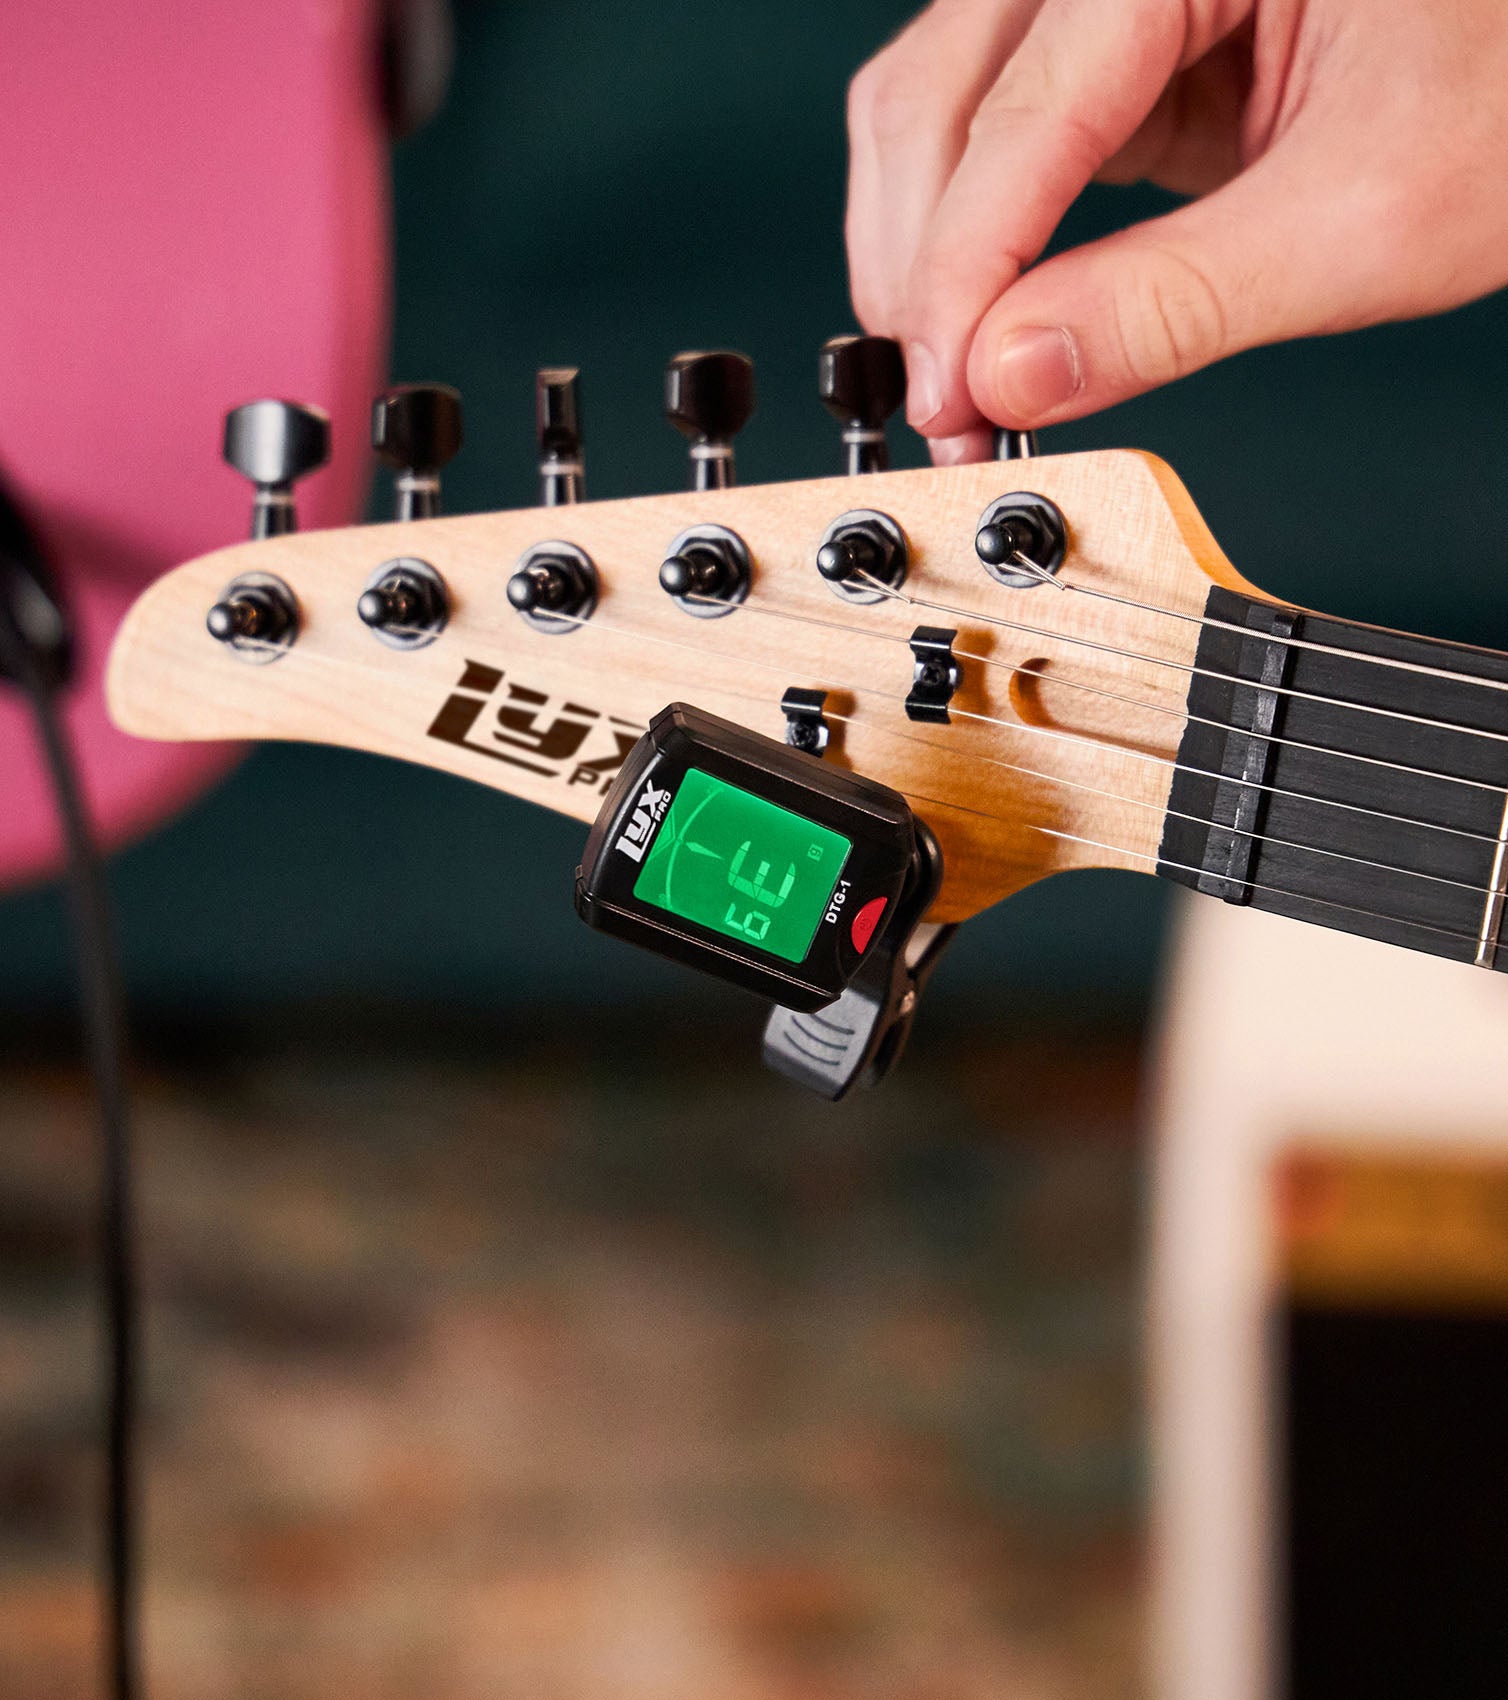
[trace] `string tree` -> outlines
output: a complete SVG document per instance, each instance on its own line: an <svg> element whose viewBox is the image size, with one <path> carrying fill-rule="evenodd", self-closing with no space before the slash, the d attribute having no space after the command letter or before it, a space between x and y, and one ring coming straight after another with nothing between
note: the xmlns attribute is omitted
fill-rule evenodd
<svg viewBox="0 0 1508 1700"><path fill-rule="evenodd" d="M963 682L962 667L953 650L957 635L956 629L917 626L908 639L913 658L913 674L911 688L904 702L905 714L913 721L950 724L949 704Z"/></svg>
<svg viewBox="0 0 1508 1700"><path fill-rule="evenodd" d="M437 384L406 384L392 387L374 399L370 434L374 451L395 473L395 519L404 522L437 517L441 511L440 473L463 445L463 412L460 394L449 386Z"/></svg>
<svg viewBox="0 0 1508 1700"><path fill-rule="evenodd" d="M688 439L692 488L699 491L728 488L735 484L734 439L746 425L755 408L754 368L750 358L732 350L681 352L670 361L665 376L665 411L668 421Z"/></svg>
<svg viewBox="0 0 1508 1700"><path fill-rule="evenodd" d="M785 691L779 704L786 721L785 741L790 747L817 756L824 755L831 740L831 729L825 713L829 692L794 686Z"/></svg>
<svg viewBox="0 0 1508 1700"><path fill-rule="evenodd" d="M830 339L820 350L818 366L818 397L841 426L846 472L851 475L885 471L891 465L885 424L904 399L906 384L905 364L900 345L891 338L850 335Z"/></svg>
<svg viewBox="0 0 1508 1700"><path fill-rule="evenodd" d="M328 415L313 406L265 397L236 407L225 415L222 450L225 461L253 484L255 491L250 531L254 541L297 531L297 516L293 492L295 483L325 464L330 454L330 423Z"/></svg>

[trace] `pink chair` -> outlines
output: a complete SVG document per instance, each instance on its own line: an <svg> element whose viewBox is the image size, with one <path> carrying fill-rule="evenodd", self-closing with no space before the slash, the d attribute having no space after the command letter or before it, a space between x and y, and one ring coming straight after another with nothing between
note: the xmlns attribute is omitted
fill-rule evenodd
<svg viewBox="0 0 1508 1700"><path fill-rule="evenodd" d="M66 709L96 821L112 845L137 835L194 796L234 761L233 748L133 740L111 727L100 693L100 675L116 624L141 587L171 565L246 534L251 491L218 457L225 409L257 395L282 395L323 406L334 418L333 461L298 491L305 527L350 522L365 488L367 407L385 366L389 251L385 129L379 93L378 8L371 0L131 0L53 0L11 10L5 22L6 114L0 133L0 224L7 249L0 270L0 466L60 571L79 635L79 675ZM0 686L0 882L43 876L60 854L53 807L24 704Z"/></svg>

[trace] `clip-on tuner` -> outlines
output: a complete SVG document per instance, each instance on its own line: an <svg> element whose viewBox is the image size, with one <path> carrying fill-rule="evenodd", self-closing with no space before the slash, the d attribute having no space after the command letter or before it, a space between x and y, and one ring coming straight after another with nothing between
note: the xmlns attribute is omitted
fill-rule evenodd
<svg viewBox="0 0 1508 1700"><path fill-rule="evenodd" d="M833 1099L883 1077L903 1049L920 991L954 928L921 925L942 878L936 840L897 791L682 703L663 709L627 757L591 831L576 879L575 907L588 924L766 996L777 1004L765 1028L764 1059L776 1071Z"/></svg>

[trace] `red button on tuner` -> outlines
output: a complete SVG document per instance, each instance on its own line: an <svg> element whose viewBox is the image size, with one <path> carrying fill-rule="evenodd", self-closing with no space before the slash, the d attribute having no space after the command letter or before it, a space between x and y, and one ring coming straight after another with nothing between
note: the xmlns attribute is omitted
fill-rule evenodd
<svg viewBox="0 0 1508 1700"><path fill-rule="evenodd" d="M867 949L889 900L882 896L870 900L861 906L855 914L851 924L851 938L856 949L861 953Z"/></svg>

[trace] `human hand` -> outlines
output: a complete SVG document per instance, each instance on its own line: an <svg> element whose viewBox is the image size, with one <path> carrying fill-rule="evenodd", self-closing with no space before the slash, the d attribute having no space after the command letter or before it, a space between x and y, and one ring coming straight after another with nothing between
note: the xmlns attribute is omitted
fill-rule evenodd
<svg viewBox="0 0 1508 1700"><path fill-rule="evenodd" d="M936 0L854 78L849 103L851 162L847 235L854 306L865 329L904 343L909 377L908 416L943 462L982 456L985 421L1025 428L1085 415L1254 345L1445 310L1508 283L1508 6L1497 0L1051 0ZM1194 199L1174 212L1033 265L1070 203L1091 179L1121 183L1147 178Z"/></svg>

